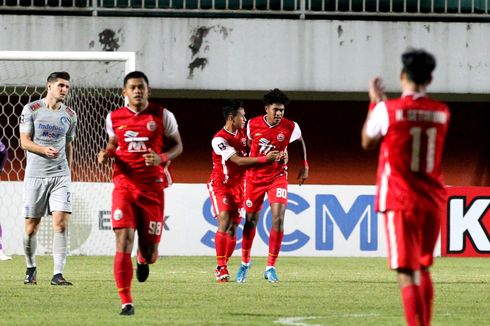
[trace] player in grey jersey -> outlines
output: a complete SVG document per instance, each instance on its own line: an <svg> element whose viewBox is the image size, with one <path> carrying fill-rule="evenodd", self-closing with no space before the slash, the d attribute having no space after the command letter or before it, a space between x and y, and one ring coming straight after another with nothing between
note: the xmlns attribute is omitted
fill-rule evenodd
<svg viewBox="0 0 490 326"><path fill-rule="evenodd" d="M67 233L69 218L72 212L71 193L71 166L73 158L73 141L75 137L77 120L75 112L63 103L68 93L70 85L70 75L66 72L52 72L47 79L47 94L45 98L27 104L23 109L20 121L20 134L21 146L27 153L27 161L24 182L23 215L25 219L24 249L27 267L24 284L37 284L37 275L35 253L37 245L36 236L42 217L48 214L52 214L54 271L51 285L73 285L63 278L63 273L66 262L67 250Z"/></svg>

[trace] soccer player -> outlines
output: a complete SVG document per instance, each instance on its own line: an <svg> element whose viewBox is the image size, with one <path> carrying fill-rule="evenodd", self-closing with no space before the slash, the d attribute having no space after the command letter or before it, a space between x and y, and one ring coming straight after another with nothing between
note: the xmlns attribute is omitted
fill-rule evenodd
<svg viewBox="0 0 490 326"><path fill-rule="evenodd" d="M2 171L7 159L8 153L6 146L0 140L0 175ZM0 223L0 261L2 261L11 260L12 258L4 253L3 249L2 238L2 227Z"/></svg>
<svg viewBox="0 0 490 326"><path fill-rule="evenodd" d="M114 166L111 222L115 234L116 248L114 263L114 275L122 306L121 315L131 315L135 313L131 291L131 284L133 276L133 267L131 256L136 231L138 235L138 243L136 276L139 282L145 282L149 274L149 264L155 263L158 257L158 247L163 229L164 213L164 186L166 185L164 167L167 161L174 159L182 153L183 147L177 123L173 114L163 107L150 103L148 99L150 92L148 78L143 72L135 71L126 75L124 79L123 92L128 101L128 105L117 109L107 115L106 127L109 138L106 148L98 153L98 162L102 164L114 157ZM170 138L172 145L163 153L164 137Z"/></svg>
<svg viewBox="0 0 490 326"><path fill-rule="evenodd" d="M432 80L432 72L437 64L433 55L423 50L410 49L401 56L403 67L400 75L402 94L400 98L387 100L380 78L374 78L370 84L369 95L371 104L362 132L362 147L366 150L372 150L381 142L379 158L377 180L376 209L384 218L386 230L389 267L396 271L405 313L407 325L430 325L434 293L429 268L433 263L433 254L440 227L441 213L446 200L446 193L442 178L441 167L442 154L450 116L447 106L428 97L425 91Z"/></svg>
<svg viewBox="0 0 490 326"><path fill-rule="evenodd" d="M225 119L225 126L215 134L211 143L213 150L212 157L213 169L207 186L215 215L218 221L218 229L215 235L215 244L217 260L215 275L218 282L228 282L230 277L227 267L227 262L233 253L236 243L236 229L241 220L241 214L243 207L243 196L246 166L276 161L280 158L278 151L272 151L261 157L246 157L248 152L247 139L244 126L246 121L243 102L235 100L223 107L223 115Z"/></svg>
<svg viewBox="0 0 490 326"><path fill-rule="evenodd" d="M73 285L63 275L67 254L67 235L69 219L72 211L71 184L71 167L73 159L73 142L75 138L77 119L76 113L63 103L68 94L70 85L70 75L66 72L52 72L47 79L47 96L24 106L20 121L20 137L21 147L27 151L27 161L24 182L23 215L25 219L25 227L24 246L27 268L24 284L37 284L37 272L35 254L37 243L36 237L42 217L47 213L52 214L54 274L51 280L51 285Z"/></svg>
<svg viewBox="0 0 490 326"><path fill-rule="evenodd" d="M266 164L253 166L247 171L245 197L246 221L244 225L242 245L242 261L236 276L236 281L241 283L246 281L247 275L251 265L250 258L250 252L255 234L260 212L266 192L269 200L272 216L272 226L269 238L269 250L266 269L264 275L265 279L272 283L279 282L275 266L279 253L284 232L283 228L286 208L288 200L287 162L284 158L272 164ZM299 150L303 164L298 175L299 185L303 184L308 177L309 169L306 154L306 147L298 124L283 117L285 106L290 102L285 93L276 88L264 95L264 99L266 115L252 118L247 125L247 134L250 144L250 156L261 158L273 149L285 154L289 144L297 140L299 145Z"/></svg>

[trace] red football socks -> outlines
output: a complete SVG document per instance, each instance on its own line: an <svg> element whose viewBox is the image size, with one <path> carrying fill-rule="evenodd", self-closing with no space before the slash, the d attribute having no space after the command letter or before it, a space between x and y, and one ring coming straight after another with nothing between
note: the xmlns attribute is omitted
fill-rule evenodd
<svg viewBox="0 0 490 326"><path fill-rule="evenodd" d="M132 303L132 299L130 291L131 287L131 283L133 276L133 266L130 253L116 252L114 260L114 275L118 292L121 300L122 304Z"/></svg>
<svg viewBox="0 0 490 326"><path fill-rule="evenodd" d="M423 307L419 289L417 285L413 284L413 285L406 286L401 289L401 295L403 303L407 325L412 326L422 326L427 324L424 321Z"/></svg>
<svg viewBox="0 0 490 326"><path fill-rule="evenodd" d="M251 249L252 245L255 235L256 231L256 227L251 227L253 228L244 228L243 232L242 245L242 262L246 264L250 262Z"/></svg>
<svg viewBox="0 0 490 326"><path fill-rule="evenodd" d="M232 255L233 255L236 245L236 236L230 236L228 233L226 236L227 240L226 245L226 260L227 262Z"/></svg>
<svg viewBox="0 0 490 326"><path fill-rule="evenodd" d="M218 230L215 234L215 244L217 261L217 265L220 266L226 266L227 243L227 237L226 233L219 231Z"/></svg>
<svg viewBox="0 0 490 326"><path fill-rule="evenodd" d="M276 261L278 257L282 242L284 234L283 230L280 232L272 228L270 233L269 242L269 252L267 262L267 266L275 266Z"/></svg>
<svg viewBox="0 0 490 326"><path fill-rule="evenodd" d="M434 295L434 290L430 272L426 270L421 270L421 278L419 290L420 290L422 300L424 309L424 319L427 325L430 325Z"/></svg>

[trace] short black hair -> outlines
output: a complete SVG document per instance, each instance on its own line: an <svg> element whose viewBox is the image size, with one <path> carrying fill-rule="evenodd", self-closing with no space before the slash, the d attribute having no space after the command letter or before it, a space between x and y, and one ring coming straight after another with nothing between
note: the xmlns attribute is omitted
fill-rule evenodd
<svg viewBox="0 0 490 326"><path fill-rule="evenodd" d="M286 94L277 88L271 90L266 94L264 95L263 100L266 105L270 105L274 104L274 103L287 105L289 103L289 99Z"/></svg>
<svg viewBox="0 0 490 326"><path fill-rule="evenodd" d="M229 115L233 117L235 117L238 113L239 109L244 108L244 103L240 100L235 100L237 99L233 100L229 100L226 104L222 109L223 115L225 119L226 120L227 120Z"/></svg>
<svg viewBox="0 0 490 326"><path fill-rule="evenodd" d="M416 49L410 48L402 54L401 58L403 66L402 71L406 73L409 79L413 82L417 84L424 84L430 81L432 76L432 72L436 66L436 61L434 56L428 52L422 49Z"/></svg>
<svg viewBox="0 0 490 326"><path fill-rule="evenodd" d="M134 71L129 73L125 76L123 86L125 87L129 79L143 78L147 85L149 86L149 82L148 78L145 73L144 73L140 71Z"/></svg>
<svg viewBox="0 0 490 326"><path fill-rule="evenodd" d="M56 82L59 79L63 79L68 81L70 80L70 76L68 72L62 71L60 72L52 72L47 78L47 82L50 83Z"/></svg>

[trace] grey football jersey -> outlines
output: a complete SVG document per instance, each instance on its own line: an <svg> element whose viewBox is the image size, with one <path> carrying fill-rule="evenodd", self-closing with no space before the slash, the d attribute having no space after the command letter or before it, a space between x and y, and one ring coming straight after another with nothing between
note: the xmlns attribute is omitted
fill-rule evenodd
<svg viewBox="0 0 490 326"><path fill-rule="evenodd" d="M27 151L27 161L25 177L47 177L71 175L67 160L65 147L67 141L73 141L75 137L77 120L76 113L70 108L62 103L59 110L55 111L48 108L43 99L27 104L23 109L20 121L20 132L30 134L34 143L43 146L52 146L60 152L57 158L49 158L43 155L34 153Z"/></svg>

